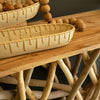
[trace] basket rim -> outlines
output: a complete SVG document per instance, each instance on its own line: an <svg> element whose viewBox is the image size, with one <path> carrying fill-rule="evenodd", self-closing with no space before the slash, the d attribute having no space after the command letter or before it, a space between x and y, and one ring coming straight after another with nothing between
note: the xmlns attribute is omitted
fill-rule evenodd
<svg viewBox="0 0 100 100"><path fill-rule="evenodd" d="M0 12L0 15L9 13L19 11L25 9L33 7L32 6L40 4L38 1L37 3L35 3L26 7L25 7L18 9L12 10L10 11Z"/></svg>
<svg viewBox="0 0 100 100"><path fill-rule="evenodd" d="M38 27L45 25L45 26L48 25L48 26L53 25L66 25L67 27L67 25L73 28L71 29L63 32L59 32L55 34L44 35L42 36L38 36L30 38L23 39L14 41L10 41L6 43L0 43L0 45L9 44L11 43L22 42L34 39L38 39L47 37L58 36L62 34L67 33L69 32L70 34L73 30L73 33L75 31L75 27L73 25L64 23L58 23L54 24L41 24L29 26L22 27L20 28L15 28L7 29L3 30L4 31L8 31L13 29L14 30L22 29L25 28L23 29L27 28L25 27L30 28L34 26L37 27L35 26L40 26ZM2 32L2 29L1 31L0 32Z"/></svg>

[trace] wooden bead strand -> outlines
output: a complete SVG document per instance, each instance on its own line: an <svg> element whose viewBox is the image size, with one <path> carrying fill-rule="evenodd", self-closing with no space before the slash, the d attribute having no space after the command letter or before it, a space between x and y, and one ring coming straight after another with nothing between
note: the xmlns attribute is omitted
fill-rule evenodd
<svg viewBox="0 0 100 100"><path fill-rule="evenodd" d="M76 20L76 27L78 30L79 31L84 31L86 29L86 25L84 21L80 19Z"/></svg>
<svg viewBox="0 0 100 100"><path fill-rule="evenodd" d="M49 0L40 0L40 3L43 4L48 4L49 2Z"/></svg>
<svg viewBox="0 0 100 100"><path fill-rule="evenodd" d="M61 19L57 19L56 22L59 23L63 23L63 20Z"/></svg>
<svg viewBox="0 0 100 100"><path fill-rule="evenodd" d="M40 3L44 5L41 6L41 10L44 14L44 20L48 22L50 22L52 19L52 14L50 12L50 6L48 5L49 1L50 0L40 0Z"/></svg>
<svg viewBox="0 0 100 100"><path fill-rule="evenodd" d="M50 12L50 6L48 5L49 1L50 0L40 0L40 3L44 5L41 6L41 10L44 14L44 20L48 22L49 23L62 23L71 24L75 26L76 28L76 30L80 31L84 31L86 29L86 25L84 21L80 19L78 19L74 17L72 17L68 19L64 18L65 19L59 19L61 18L55 19L57 20L52 19L52 14Z"/></svg>

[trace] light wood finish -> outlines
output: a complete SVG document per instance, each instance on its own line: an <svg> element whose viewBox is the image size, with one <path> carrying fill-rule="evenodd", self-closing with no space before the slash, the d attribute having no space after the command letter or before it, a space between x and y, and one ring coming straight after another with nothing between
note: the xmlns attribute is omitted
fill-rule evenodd
<svg viewBox="0 0 100 100"><path fill-rule="evenodd" d="M64 61L67 66L71 72L72 68L69 58L67 57L68 58L64 58Z"/></svg>
<svg viewBox="0 0 100 100"><path fill-rule="evenodd" d="M94 94L95 86L94 85L90 87L90 89L85 96L84 100L90 100L93 94Z"/></svg>
<svg viewBox="0 0 100 100"><path fill-rule="evenodd" d="M99 77L98 71L97 68L96 61L93 66L94 71L97 77Z"/></svg>
<svg viewBox="0 0 100 100"><path fill-rule="evenodd" d="M100 10L95 10L97 11L92 11L84 13L72 15L70 15L64 18L67 18L73 16L77 16L75 17L80 18L84 20L87 26L87 29L83 32L76 32L72 40L68 46L66 46L59 48L45 51L23 55L21 56L8 59L0 60L0 77L1 77L18 72L22 70L30 69L30 68L41 65L46 64L46 63L56 61L56 60L64 58L78 54L79 54L85 51L89 51L95 49L100 48L100 41L99 43L100 37L100 31L99 33L100 27ZM35 25L37 23L39 22L35 22ZM42 22L44 21L39 21ZM33 24L34 24L34 23L30 23Z"/></svg>
<svg viewBox="0 0 100 100"><path fill-rule="evenodd" d="M37 98L34 94L34 91L33 93L29 87L27 87L26 90L26 92L30 100L37 100Z"/></svg>
<svg viewBox="0 0 100 100"><path fill-rule="evenodd" d="M30 86L28 86L31 79L32 74L34 69L33 68L28 70L27 71L27 72L25 76L25 89L28 96L30 100L37 100L37 98L33 93L29 87Z"/></svg>
<svg viewBox="0 0 100 100"><path fill-rule="evenodd" d="M18 85L18 88L20 96L20 100L26 100L26 96L25 89L24 80L23 71L19 72L17 74Z"/></svg>
<svg viewBox="0 0 100 100"><path fill-rule="evenodd" d="M73 86L75 82L74 83L74 79L70 71L65 64L62 59L60 60L57 61L57 62L61 68L65 75L70 85ZM76 96L77 99L79 100L83 100L83 98L79 91L77 91ZM73 100L73 99L72 98L72 100Z"/></svg>
<svg viewBox="0 0 100 100"><path fill-rule="evenodd" d="M48 64L40 65L44 68L47 69L48 68Z"/></svg>
<svg viewBox="0 0 100 100"><path fill-rule="evenodd" d="M92 66L98 57L100 52L100 49L97 49L97 51L96 49L90 57L90 61L89 59L87 63L85 66L85 67L82 72L80 76L79 77L79 78L73 86L73 88L68 98L68 100L72 100L75 96L76 95L76 91L78 91L84 81L89 73L89 71L90 71Z"/></svg>
<svg viewBox="0 0 100 100"><path fill-rule="evenodd" d="M97 78L93 68L93 66L90 70L89 75L91 79L93 84L96 85L97 83ZM89 59L88 53L87 52L83 52L85 53L82 53L82 55L85 65Z"/></svg>
<svg viewBox="0 0 100 100"><path fill-rule="evenodd" d="M94 71L97 77L99 77L99 74L98 74L96 62L95 62L93 66ZM89 55L90 54L94 51L89 51Z"/></svg>
<svg viewBox="0 0 100 100"><path fill-rule="evenodd" d="M57 64L58 63L55 62L51 63L51 65L49 71L46 85L43 91L43 92L42 96L40 100L47 100L49 95L50 95L51 90L53 85L55 75Z"/></svg>
<svg viewBox="0 0 100 100"><path fill-rule="evenodd" d="M9 90L4 90L6 91L0 91L0 100L11 100L11 98L13 98L15 94L15 93L14 89L13 91ZM62 91L53 91L55 92L51 92L51 94L50 94L48 99L52 99L50 100L54 99L59 98L63 96L68 96L69 94L69 93ZM35 93L36 96L39 100L42 94L42 92L40 91L33 91L31 92ZM29 99L28 96L27 98ZM34 100L33 98L32 100ZM56 95L55 96L55 94L56 94ZM18 98L18 100L19 100L19 99Z"/></svg>
<svg viewBox="0 0 100 100"><path fill-rule="evenodd" d="M66 92L70 92L72 88L71 87L70 85L63 84L59 83L59 84L55 82L54 81L52 89L53 88L54 89L61 90ZM31 79L29 85L30 86L41 87L45 87L46 86L46 82L48 81L42 80ZM6 76L7 77L0 78L0 82L7 83L5 84L10 84L17 85L17 83L16 79L12 77ZM81 90L80 91L82 94L86 91Z"/></svg>
<svg viewBox="0 0 100 100"><path fill-rule="evenodd" d="M59 83L60 85L59 80L56 74L55 73L54 81L55 83ZM46 65L42 65L42 67L48 70L49 66L47 66L51 64L44 64ZM61 97L60 100L62 100L66 98L67 97ZM53 82L53 84L54 84L54 83ZM52 86L52 88L53 88L53 87Z"/></svg>
<svg viewBox="0 0 100 100"><path fill-rule="evenodd" d="M19 73L17 78L18 80L18 86L19 94L16 96L20 95L20 99L23 100L27 99L26 98L26 93L30 100L37 100L37 98L42 98L39 100L46 100L50 98L54 99L55 98L59 97L68 96L68 99L66 100L74 100L76 95L77 100L86 100L90 99L92 100L96 100L99 95L99 91L100 87L99 82L97 85L97 77L98 75L95 62L100 52L100 42L99 43L100 37L100 14L100 10L95 10L97 11L85 12L87 13L77 14L71 15L72 16L77 16L77 18L82 18L85 22L87 26L87 29L83 32L75 32L75 34L71 42L68 46L65 46L60 48L34 53L29 54L16 57L7 59L0 60L0 77L18 72ZM29 80L31 79L32 72L34 68L40 65L41 65L45 68L48 68L47 63L50 63L51 61L51 64L48 76L47 81L37 80L33 80L35 79ZM60 84L59 81L55 75L56 67L57 62L58 63L65 75L70 85ZM85 80L88 74L89 74L93 84L93 86L91 84L84 92L83 90L81 87L81 86ZM0 79L1 82L12 84L17 84L17 81L11 77L15 75L11 75L4 78ZM81 55L78 55L74 68L73 70L70 62L69 57L81 53ZM85 67L82 72L78 79L77 74L81 62L81 58L83 57L84 63L85 63ZM29 85L32 86L44 87L43 95L42 92L36 92L38 91L33 92L29 87ZM16 91L10 92L9 90L9 95L7 95L8 91L7 92L3 92L5 96L6 97L11 98L14 96L15 92ZM51 89L53 88L59 90L54 93L56 93L56 95L52 95ZM25 82L24 84L23 71L20 70L25 70L28 69L26 74L25 75ZM40 23L44 21L37 21L39 22L34 22L27 25L33 24ZM88 55L87 51L92 51L90 50L95 50L92 52L90 52L90 58ZM0 95L0 96L4 98L4 96L2 95ZM65 17L66 18L70 17L70 14L69 16ZM3 91L5 90L1 90L1 94ZM34 67L31 70L30 68ZM58 91L60 90L64 90L62 91ZM55 79L56 81L53 80ZM84 94L87 93L86 95ZM96 86L96 90L95 88Z"/></svg>
<svg viewBox="0 0 100 100"><path fill-rule="evenodd" d="M28 85L30 81L32 75L33 69L29 69L28 71L27 69L27 72L25 76L25 82L24 83L25 87L25 91L27 94L30 100L37 100L36 96L35 96L31 90ZM17 92L15 99L16 100L20 99L19 98L19 93ZM13 78L13 80L14 80L14 79ZM10 79L10 81L11 81L11 80ZM19 88L18 87L18 89L19 89Z"/></svg>
<svg viewBox="0 0 100 100"><path fill-rule="evenodd" d="M27 71L27 72L25 76L25 90L27 88L31 79L32 74L34 69L33 68L28 70Z"/></svg>
<svg viewBox="0 0 100 100"><path fill-rule="evenodd" d="M15 92L16 91L6 90L7 91L3 90L1 91L0 89L0 100L12 100L13 96L14 98Z"/></svg>
<svg viewBox="0 0 100 100"><path fill-rule="evenodd" d="M72 71L73 76L74 78L76 74L77 76L78 71L82 58L83 57L79 54L77 57L77 59L74 67Z"/></svg>
<svg viewBox="0 0 100 100"><path fill-rule="evenodd" d="M100 75L99 77L98 84L96 86L94 93L91 98L90 100L99 100L97 99L100 93Z"/></svg>
<svg viewBox="0 0 100 100"><path fill-rule="evenodd" d="M51 64L46 64L41 66L46 69L48 72L48 68L51 67L49 65ZM59 83L59 81L55 73L54 81L57 83Z"/></svg>

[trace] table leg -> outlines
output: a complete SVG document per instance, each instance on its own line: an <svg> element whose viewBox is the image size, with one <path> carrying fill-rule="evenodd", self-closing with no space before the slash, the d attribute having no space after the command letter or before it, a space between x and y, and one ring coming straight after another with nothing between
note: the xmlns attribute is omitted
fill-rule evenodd
<svg viewBox="0 0 100 100"><path fill-rule="evenodd" d="M93 67L91 67L89 74L89 75L91 79L93 84L96 85L97 83L97 78L94 71ZM82 53L83 60L85 64L86 64L89 59L88 53L87 52L83 52L85 53Z"/></svg>
<svg viewBox="0 0 100 100"><path fill-rule="evenodd" d="M57 61L58 63L65 75L68 80L69 83L72 87L74 84L74 79L70 71L65 64L62 59ZM83 100L83 98L79 91L78 91L76 96L78 100ZM73 100L73 99L72 98L72 100Z"/></svg>
<svg viewBox="0 0 100 100"><path fill-rule="evenodd" d="M64 61L67 66L71 72L72 68L69 58L67 57L68 58L64 58Z"/></svg>
<svg viewBox="0 0 100 100"><path fill-rule="evenodd" d="M100 78L99 76L99 80L97 85L96 86L93 96L92 95L91 100L97 100L98 96L99 96L100 88Z"/></svg>
<svg viewBox="0 0 100 100"><path fill-rule="evenodd" d="M92 95L89 94L93 94L95 87L93 87L97 84L97 72L95 72L96 68L95 70L93 69L97 66L93 65L96 63L94 63L90 70L89 74L90 78L91 79L94 86L92 86L93 88L90 89L90 90L85 97L85 99L89 100L87 99L91 98ZM87 52L83 52L85 53L82 53L83 60L85 64L86 64L89 59L90 59L88 53ZM91 54L93 53L91 52L89 53Z"/></svg>
<svg viewBox="0 0 100 100"><path fill-rule="evenodd" d="M95 62L93 66L94 71L97 77L100 76L98 74L96 62ZM89 54L92 54L93 51L90 51Z"/></svg>
<svg viewBox="0 0 100 100"><path fill-rule="evenodd" d="M44 89L42 96L40 100L47 100L48 97L51 91L51 87L52 88L55 75L57 64L58 63L55 62L51 63L51 64L48 75L46 86Z"/></svg>
<svg viewBox="0 0 100 100"><path fill-rule="evenodd" d="M82 56L79 54L77 57L77 58L74 68L72 70L72 74L74 78L77 74L78 72L78 70L82 60Z"/></svg>
<svg viewBox="0 0 100 100"><path fill-rule="evenodd" d="M59 81L56 75L55 73L54 82L59 83ZM47 64L46 65L42 65L43 68L48 69L49 67ZM65 97L61 97L60 100L65 100L67 98Z"/></svg>
<svg viewBox="0 0 100 100"><path fill-rule="evenodd" d="M90 100L90 99L92 96L94 92L95 88L94 84L93 86L91 86L89 90L84 99L86 100Z"/></svg>
<svg viewBox="0 0 100 100"><path fill-rule="evenodd" d="M84 81L89 73L91 69L91 68L98 57L100 52L100 49L97 50L96 49L90 57L90 60L88 60L87 64L86 64L84 69L83 70L83 71L79 77L79 78L76 83L75 83L71 92L68 98L68 100L72 100L75 96L76 95L76 91L78 91Z"/></svg>
<svg viewBox="0 0 100 100"><path fill-rule="evenodd" d="M25 76L25 88L26 92L29 97L30 100L37 100L36 96L35 96L29 87L30 86L28 86L31 79L32 74L34 69L33 68L28 70L27 71L27 72Z"/></svg>
<svg viewBox="0 0 100 100"><path fill-rule="evenodd" d="M25 87L24 82L23 71L19 72L17 74L18 85L18 88L20 96L20 100L26 100Z"/></svg>

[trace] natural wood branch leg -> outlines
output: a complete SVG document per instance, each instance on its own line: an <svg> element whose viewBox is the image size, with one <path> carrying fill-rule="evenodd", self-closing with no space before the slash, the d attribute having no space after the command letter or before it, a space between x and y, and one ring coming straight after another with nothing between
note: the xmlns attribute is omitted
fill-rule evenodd
<svg viewBox="0 0 100 100"><path fill-rule="evenodd" d="M58 83L54 83L53 85L53 89L56 89L61 90L66 92L70 92L72 88L71 87L70 85L62 84ZM31 79L29 85L30 86L43 87L45 87L47 81L43 80ZM15 78L9 76L5 76L7 77L0 78L0 82L2 82L8 84L12 84L17 85L17 82ZM84 91L82 90L80 90L83 95Z"/></svg>
<svg viewBox="0 0 100 100"><path fill-rule="evenodd" d="M27 86L26 92L29 98L29 100L37 100L37 98L34 94L34 92L32 92L32 90L28 87Z"/></svg>
<svg viewBox="0 0 100 100"><path fill-rule="evenodd" d="M48 64L44 64L46 65L42 65L42 67L47 69L48 68Z"/></svg>
<svg viewBox="0 0 100 100"><path fill-rule="evenodd" d="M68 58L64 58L64 61L67 66L71 72L72 68L69 58L67 57Z"/></svg>
<svg viewBox="0 0 100 100"><path fill-rule="evenodd" d="M74 79L70 71L67 67L63 61L64 60L59 60L58 63L65 75L68 80L69 83L72 87L74 84ZM76 96L78 100L83 100L83 98L78 90Z"/></svg>
<svg viewBox="0 0 100 100"><path fill-rule="evenodd" d="M36 97L28 86L31 79L32 74L34 69L33 68L28 70L27 71L27 72L25 76L25 86L26 92L29 97L30 100L37 100L37 98Z"/></svg>
<svg viewBox="0 0 100 100"><path fill-rule="evenodd" d="M41 66L47 70L48 70L49 66L49 64L46 64ZM58 83L59 83L59 81L55 73L54 81Z"/></svg>
<svg viewBox="0 0 100 100"><path fill-rule="evenodd" d="M90 86L90 88L86 95L84 100L90 100L90 99L92 96L94 92L95 88L94 84L91 88Z"/></svg>
<svg viewBox="0 0 100 100"><path fill-rule="evenodd" d="M0 91L0 100L11 100L13 99L9 99L15 95L12 94L15 94L15 90L13 91L8 90L4 91ZM69 94L69 93L62 91L53 91L55 92L51 92L48 98L48 99L52 100L53 99L59 98L63 96L68 96ZM39 100L42 94L42 92L40 91L32 91L34 94L35 92L35 94L38 98ZM20 100L19 98L18 100ZM55 94L56 94L56 95L55 96ZM28 97L27 96L27 98L28 98ZM32 98L32 100L33 100L33 99Z"/></svg>
<svg viewBox="0 0 100 100"><path fill-rule="evenodd" d="M91 79L93 84L96 85L97 83L97 78L94 71L93 66L90 70L89 75ZM87 62L88 59L89 61L89 57L87 52L83 52L85 53L82 53L82 55L85 65Z"/></svg>
<svg viewBox="0 0 100 100"><path fill-rule="evenodd" d="M20 96L20 100L26 100L25 87L24 82L23 71L19 72L17 74L18 78L17 76L18 80L18 88Z"/></svg>
<svg viewBox="0 0 100 100"><path fill-rule="evenodd" d="M97 100L98 96L99 96L100 88L100 76L99 79L98 84L97 84L93 95L91 99L92 100Z"/></svg>
<svg viewBox="0 0 100 100"><path fill-rule="evenodd" d="M97 66L96 63L94 63L93 68L95 73L98 78L99 75L97 70Z"/></svg>
<svg viewBox="0 0 100 100"><path fill-rule="evenodd" d="M33 68L28 70L27 71L27 72L25 76L25 90L27 88L31 79L32 74L34 69Z"/></svg>
<svg viewBox="0 0 100 100"><path fill-rule="evenodd" d="M89 73L89 75L92 81L93 85L94 85L98 84L97 83L97 78L98 74L97 73L96 64L94 63L92 68L91 69ZM87 99L91 98L92 95L94 91L95 87L93 86L92 87L90 91L89 93L88 91L86 98L85 96L85 100L89 100ZM89 56L87 52L84 52L82 55L85 65L88 59L89 61ZM91 54L92 54L93 50L92 52L88 52Z"/></svg>
<svg viewBox="0 0 100 100"><path fill-rule="evenodd" d="M48 97L50 93L51 89L53 85L54 78L56 70L57 64L58 63L55 62L51 63L51 64L48 75L46 86L44 89L42 96L40 100L47 100Z"/></svg>
<svg viewBox="0 0 100 100"><path fill-rule="evenodd" d="M56 75L55 73L54 82L59 83L59 81ZM67 98L65 97L61 97L60 100L65 100Z"/></svg>
<svg viewBox="0 0 100 100"><path fill-rule="evenodd" d="M73 68L77 68L76 67L78 68L74 70L77 71L75 74L76 75L73 75L74 80L76 81L78 79L77 75L78 69L80 64L79 60L80 56L77 60L79 62L76 62L76 66ZM69 58L65 58L65 61L63 61L67 63L64 63L68 66L65 67L68 67L71 72L72 70L72 66L70 61Z"/></svg>
<svg viewBox="0 0 100 100"><path fill-rule="evenodd" d="M97 77L99 76L97 69L96 61L93 66L94 71ZM91 54L92 54L93 51L88 52Z"/></svg>
<svg viewBox="0 0 100 100"><path fill-rule="evenodd" d="M93 54L90 56L90 60L88 60L88 61L80 76L79 77L79 78L73 86L73 88L68 98L68 100L72 100L75 96L76 94L76 90L77 92L86 78L90 71L92 66L98 57L100 52L100 49L96 50L95 50Z"/></svg>
<svg viewBox="0 0 100 100"><path fill-rule="evenodd" d="M14 98L15 93L16 92L14 92L10 90L11 91L8 90L4 91L6 90L1 90L0 93L0 100L12 100L13 96Z"/></svg>
<svg viewBox="0 0 100 100"><path fill-rule="evenodd" d="M29 82L30 81L33 70L34 69L31 69L27 70L27 72L25 78L25 90L27 94L31 100L37 100L37 98L36 97L28 86ZM15 99L16 100L17 100L19 96L18 97L19 94L17 92Z"/></svg>
<svg viewBox="0 0 100 100"><path fill-rule="evenodd" d="M77 58L75 65L72 71L72 75L75 77L76 74L77 76L78 71L82 58L82 56L80 55L78 55Z"/></svg>
<svg viewBox="0 0 100 100"><path fill-rule="evenodd" d="M55 73L54 81L57 83L59 83L59 81Z"/></svg>

